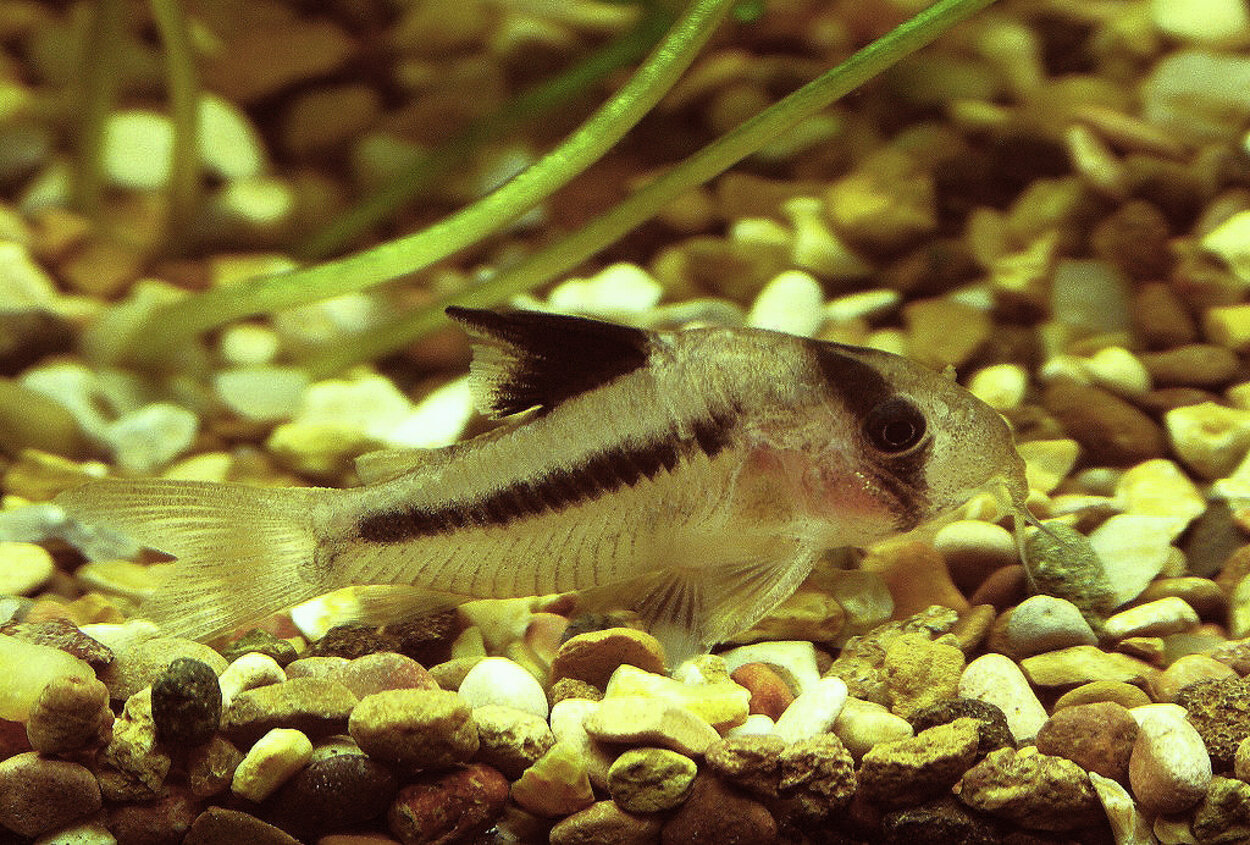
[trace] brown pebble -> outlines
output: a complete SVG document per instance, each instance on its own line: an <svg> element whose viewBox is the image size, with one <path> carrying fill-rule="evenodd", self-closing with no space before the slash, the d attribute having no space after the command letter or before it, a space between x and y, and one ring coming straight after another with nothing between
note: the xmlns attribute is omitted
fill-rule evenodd
<svg viewBox="0 0 1250 845"><path fill-rule="evenodd" d="M64 826L81 817L99 810L102 802L100 786L91 771L78 763L43 758L33 751L17 755L0 762L0 826L26 837L33 837Z"/></svg>
<svg viewBox="0 0 1250 845"><path fill-rule="evenodd" d="M1170 242L1171 234L1167 219L1157 207L1145 200L1131 200L1099 222L1089 237L1095 255L1118 266L1133 280L1166 278L1174 260Z"/></svg>
<svg viewBox="0 0 1250 845"><path fill-rule="evenodd" d="M701 773L696 778L689 797L663 827L660 838L663 845L769 845L777 841L777 824L769 810L762 804L730 789L713 776Z"/></svg>
<svg viewBox="0 0 1250 845"><path fill-rule="evenodd" d="M890 546L873 552L864 563L864 569L874 569L882 575L894 600L894 619L902 619L936 604L962 613L969 609L969 603L955 586L941 554L927 543L910 542Z"/></svg>
<svg viewBox="0 0 1250 845"><path fill-rule="evenodd" d="M1100 702L1069 707L1059 710L1047 720L1038 733L1035 743L1039 753L1068 758L1084 769L1127 784L1129 761L1138 730L1137 723L1126 708L1111 702Z"/></svg>
<svg viewBox="0 0 1250 845"><path fill-rule="evenodd" d="M585 699L596 701L603 699L603 691L587 682L572 678L562 678L552 684L548 694L549 703L552 708L559 702L566 699Z"/></svg>
<svg viewBox="0 0 1250 845"><path fill-rule="evenodd" d="M753 714L763 714L776 721L794 699L794 695L779 674L765 663L746 663L734 670L730 676L732 680L750 691L749 712Z"/></svg>
<svg viewBox="0 0 1250 845"><path fill-rule="evenodd" d="M502 813L508 797L508 780L491 766L474 763L454 772L426 775L400 790L387 815L390 832L405 843L463 842L486 830Z"/></svg>
<svg viewBox="0 0 1250 845"><path fill-rule="evenodd" d="M185 786L168 786L168 794L154 802L116 805L108 810L107 827L120 843L131 845L175 845L182 842L200 811L200 803Z"/></svg>
<svg viewBox="0 0 1250 845"><path fill-rule="evenodd" d="M550 831L550 845L603 845L608 842L617 845L652 845L659 839L662 821L657 814L631 814L621 809L611 800L597 802L589 807L562 819Z"/></svg>
<svg viewBox="0 0 1250 845"><path fill-rule="evenodd" d="M1162 431L1152 419L1130 404L1101 388L1060 379L1052 383L1043 393L1043 404L1057 419L1067 434L1082 445L1090 462L1117 465L1131 465L1153 458L1163 457L1166 453L1166 442Z"/></svg>
<svg viewBox="0 0 1250 845"><path fill-rule="evenodd" d="M1179 297L1168 284L1161 282L1149 282L1139 286L1136 290L1131 313L1136 335L1147 347L1155 349L1168 349L1192 342L1198 335L1196 324Z"/></svg>
<svg viewBox="0 0 1250 845"><path fill-rule="evenodd" d="M568 677L584 681L600 689L604 689L613 672L622 664L628 664L656 674L664 674L664 652L658 640L646 632L630 628L618 627L574 635L559 648L551 668L553 682Z"/></svg>
<svg viewBox="0 0 1250 845"><path fill-rule="evenodd" d="M109 705L109 693L104 684L95 678L86 680L71 676L63 676L48 683L38 697L32 709L26 729L31 748L45 754L57 754L105 744L111 739L114 717Z"/></svg>
<svg viewBox="0 0 1250 845"><path fill-rule="evenodd" d="M1189 344L1164 351L1138 354L1139 359L1150 374L1157 387L1193 387L1216 388L1226 384L1236 377L1239 367L1239 361L1235 352L1224 347L1211 344Z"/></svg>
<svg viewBox="0 0 1250 845"><path fill-rule="evenodd" d="M1181 689L1194 683L1207 680L1221 680L1238 677L1237 673L1227 665L1205 654L1189 654L1178 658L1158 676L1152 680L1151 689L1156 702L1174 702Z"/></svg>
<svg viewBox="0 0 1250 845"><path fill-rule="evenodd" d="M210 807L197 817L182 845L237 845L245 842L249 845L299 845L298 841L280 829L244 812L218 807Z"/></svg>
<svg viewBox="0 0 1250 845"><path fill-rule="evenodd" d="M1016 564L999 568L985 579L970 598L970 603L976 606L988 605L1001 612L1020 603L1027 597L1027 574L1022 564Z"/></svg>

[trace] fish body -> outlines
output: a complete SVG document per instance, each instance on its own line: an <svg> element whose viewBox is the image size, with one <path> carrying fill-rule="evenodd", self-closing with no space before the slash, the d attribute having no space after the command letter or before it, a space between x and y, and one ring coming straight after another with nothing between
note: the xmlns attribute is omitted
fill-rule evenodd
<svg viewBox="0 0 1250 845"><path fill-rule="evenodd" d="M77 520L110 526L180 559L174 575L143 608L171 633L207 640L283 607L348 584L410 584L429 597L429 604L589 590L634 606L676 657L702 650L750 626L795 590L825 548L867 544L912 528L997 481L1018 504L1028 490L1009 430L1000 416L948 378L888 353L759 330L711 328L655 332L579 318L535 313L448 309L476 342L470 381L483 412L506 421L487 435L439 450L385 450L358 461L363 486L351 489L273 488L157 480L91 482L57 500Z"/></svg>

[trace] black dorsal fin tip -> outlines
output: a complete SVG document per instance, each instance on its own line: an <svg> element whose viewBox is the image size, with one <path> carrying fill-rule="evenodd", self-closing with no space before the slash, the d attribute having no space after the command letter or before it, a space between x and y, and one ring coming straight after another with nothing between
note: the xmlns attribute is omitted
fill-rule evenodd
<svg viewBox="0 0 1250 845"><path fill-rule="evenodd" d="M645 330L581 317L517 310L500 312L452 306L446 309L447 315L464 327L476 338L472 382L479 406L495 416L504 416L536 407L548 410L567 399L603 385L646 365L650 338Z"/></svg>

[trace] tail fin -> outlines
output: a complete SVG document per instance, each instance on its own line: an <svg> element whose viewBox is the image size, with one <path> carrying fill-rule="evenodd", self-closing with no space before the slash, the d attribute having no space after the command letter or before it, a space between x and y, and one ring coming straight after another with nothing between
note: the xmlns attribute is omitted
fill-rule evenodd
<svg viewBox="0 0 1250 845"><path fill-rule="evenodd" d="M61 494L56 501L75 520L118 530L146 546L175 555L179 560L172 574L142 609L169 634L206 641L280 609L333 589L318 572L315 560L318 541L314 524L318 504L337 491L314 488L263 488L241 485L169 480L109 480L89 483Z"/></svg>

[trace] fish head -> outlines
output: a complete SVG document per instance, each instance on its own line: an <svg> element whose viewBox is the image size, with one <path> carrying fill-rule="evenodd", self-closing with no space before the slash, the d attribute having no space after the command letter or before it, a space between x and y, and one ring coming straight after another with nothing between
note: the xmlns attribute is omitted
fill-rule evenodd
<svg viewBox="0 0 1250 845"><path fill-rule="evenodd" d="M860 543L910 529L964 503L981 490L1005 494L1013 510L1021 511L1028 491L1023 462L1016 451L1011 430L1001 415L954 381L953 373L937 373L905 358L882 351L814 341L809 348L817 365L816 390L827 426L827 444L817 445L815 484L809 483L809 503L849 541Z"/></svg>

